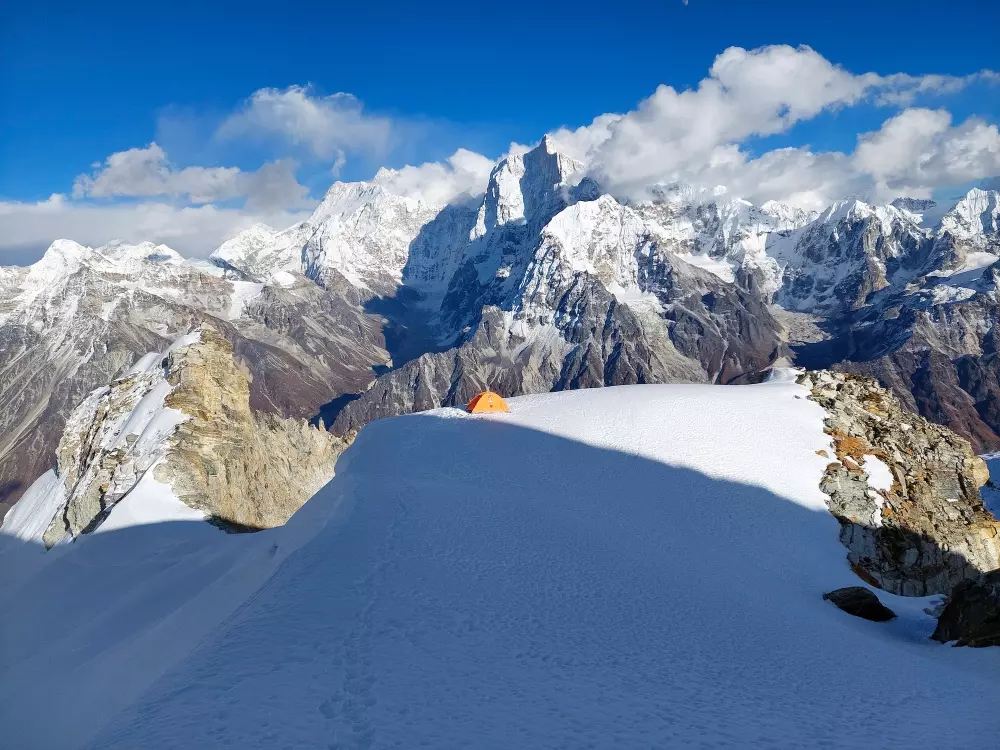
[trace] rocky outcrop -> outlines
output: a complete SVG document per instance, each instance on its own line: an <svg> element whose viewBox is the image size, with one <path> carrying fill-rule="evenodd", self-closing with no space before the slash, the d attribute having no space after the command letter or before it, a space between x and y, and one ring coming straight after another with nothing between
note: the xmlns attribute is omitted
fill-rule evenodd
<svg viewBox="0 0 1000 750"><path fill-rule="evenodd" d="M826 431L832 438L837 460L828 465L821 487L829 496L829 508L841 523L841 539L853 568L865 581L896 594L915 596L948 593L954 585L1000 567L1000 524L984 507L978 489L990 478L984 462L974 454L967 440L904 409L895 396L869 379L842 373L816 372L803 374L798 381L811 389L811 397L826 410Z"/></svg>
<svg viewBox="0 0 1000 750"><path fill-rule="evenodd" d="M65 499L46 529L42 541L50 547L68 535L70 539L98 528L126 496L139 505L163 484L168 494L217 524L234 530L257 529L281 524L331 477L336 457L347 443L301 420L285 419L250 409L250 378L234 361L231 343L215 329L205 325L197 332L180 338L163 354L150 354L109 386L93 391L69 417L57 451L57 473Z"/></svg>
<svg viewBox="0 0 1000 750"><path fill-rule="evenodd" d="M876 622L882 622L890 620L896 616L894 612L883 605L875 594L866 588L858 586L840 588L824 594L822 599L830 601L841 610L854 616Z"/></svg>
<svg viewBox="0 0 1000 750"><path fill-rule="evenodd" d="M235 529L259 529L280 525L332 476L336 456L346 448L346 442L301 420L285 420L272 414L252 412L249 403L250 383L235 364L229 342L210 327L204 327L200 343L172 353L167 380L173 387L165 399L165 405L188 416L170 437L165 459L156 467L155 478L171 485L178 498L190 507L205 512L212 520Z"/></svg>
<svg viewBox="0 0 1000 750"><path fill-rule="evenodd" d="M976 647L1000 646L1000 571L991 571L974 580L961 583L953 590L944 609L940 615L937 626L931 638L943 642L955 641L955 645Z"/></svg>

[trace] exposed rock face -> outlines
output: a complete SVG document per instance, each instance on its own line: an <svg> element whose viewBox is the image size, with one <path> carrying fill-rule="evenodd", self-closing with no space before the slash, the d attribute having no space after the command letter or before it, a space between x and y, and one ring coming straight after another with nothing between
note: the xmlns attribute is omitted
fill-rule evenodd
<svg viewBox="0 0 1000 750"><path fill-rule="evenodd" d="M929 247L924 231L909 219L905 213L892 206L871 206L855 199L834 203L812 223L783 237L771 237L768 250L782 268L782 277L773 299L786 308L803 312L834 315L866 305L871 294L900 282L922 265Z"/></svg>
<svg viewBox="0 0 1000 750"><path fill-rule="evenodd" d="M58 448L58 479L63 485L65 501L49 524L42 541L48 546L97 528L126 496L140 504L151 488L150 478L167 487L171 495L216 523L234 528L264 528L282 523L331 477L336 458L347 443L302 421L250 410L250 383L233 359L231 344L217 330L206 326L194 334L180 338L165 354L144 357L131 371L108 386L94 391L70 416Z"/></svg>
<svg viewBox="0 0 1000 750"><path fill-rule="evenodd" d="M644 335L650 323L637 317L628 307L617 303L605 290L582 278L561 303L573 312L574 320L564 338L556 328L547 336L526 336L511 332L508 315L496 308L487 308L474 334L461 346L445 352L424 355L379 378L371 388L341 411L332 428L336 434L347 435L374 419L449 405L463 404L482 390L491 389L505 396L580 388L655 382L698 382L706 379L695 363L678 354L667 339L653 340Z"/></svg>
<svg viewBox="0 0 1000 750"><path fill-rule="evenodd" d="M164 439L184 418L182 414L162 410L162 402L170 388L163 376L161 362L155 361L146 367L140 366L106 387L95 390L69 416L57 452L57 475L62 485L65 504L50 521L43 537L45 545L51 547L69 533L72 538L95 528L117 502L133 489L141 477L163 457L165 450Z"/></svg>
<svg viewBox="0 0 1000 750"><path fill-rule="evenodd" d="M813 399L827 410L826 429L833 439L838 461L829 465L821 487L830 497L829 508L842 524L840 539L848 549L848 560L863 579L892 593L910 596L948 593L956 583L976 578L980 573L1000 568L1000 524L985 510L978 490L989 478L988 470L965 439L902 408L898 398L869 379L839 373L819 372L803 374L799 381L811 389Z"/></svg>
<svg viewBox="0 0 1000 750"><path fill-rule="evenodd" d="M882 622L890 620L896 616L894 612L883 605L875 594L865 587L853 586L838 589L824 594L822 599L830 601L840 609L854 616L877 622Z"/></svg>
<svg viewBox="0 0 1000 750"><path fill-rule="evenodd" d="M219 522L241 528L258 529L282 524L318 489L331 478L336 457L347 445L324 430L313 428L304 420L284 420L272 414L252 412L249 405L250 383L234 362L229 342L210 327L201 330L201 342L171 353L167 381L173 386L164 404L188 416L170 437L165 459L156 467L155 476L159 481L171 484L177 497L190 507L202 511Z"/></svg>
<svg viewBox="0 0 1000 750"><path fill-rule="evenodd" d="M954 588L939 618L937 627L931 637L942 642L956 641L955 645L976 647L1000 646L1000 570L984 574L975 580L962 582Z"/></svg>
<svg viewBox="0 0 1000 750"><path fill-rule="evenodd" d="M896 295L886 299L882 306L859 311L850 322L850 335L843 335L838 342L848 345L837 356L843 360L836 368L874 377L895 392L907 407L962 434L980 451L1000 446L1000 384L997 379L997 323L1000 318L1000 301L996 272L992 266L967 283L969 288L961 293L970 295L934 304L932 295L951 293L952 288L940 285L918 295Z"/></svg>

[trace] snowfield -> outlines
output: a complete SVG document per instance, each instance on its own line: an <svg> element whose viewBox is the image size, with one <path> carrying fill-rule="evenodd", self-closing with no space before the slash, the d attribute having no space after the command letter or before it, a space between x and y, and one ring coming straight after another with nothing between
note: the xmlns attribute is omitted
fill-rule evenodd
<svg viewBox="0 0 1000 750"><path fill-rule="evenodd" d="M818 486L826 461L815 451L830 448L819 407L787 379L755 386L630 386L510 399L512 414L481 417L446 409L371 423L338 462L337 477L283 527L253 535L225 536L203 523L180 522L123 528L59 547L8 586L3 601L0 708L5 743L17 748L373 747L492 748L765 747L990 747L1000 735L1000 650L952 649L927 640L935 621L921 610L935 600L878 596L900 616L887 624L854 619L821 599L824 591L857 584ZM3 571L37 553L16 540L5 539Z"/></svg>

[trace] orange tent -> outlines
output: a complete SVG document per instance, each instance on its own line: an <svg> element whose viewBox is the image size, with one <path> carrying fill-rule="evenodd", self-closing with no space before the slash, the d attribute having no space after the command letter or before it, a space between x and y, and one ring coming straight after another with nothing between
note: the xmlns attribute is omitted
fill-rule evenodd
<svg viewBox="0 0 1000 750"><path fill-rule="evenodd" d="M484 391L473 398L467 405L467 412L472 413L509 412L510 410L504 400L497 393L490 391Z"/></svg>

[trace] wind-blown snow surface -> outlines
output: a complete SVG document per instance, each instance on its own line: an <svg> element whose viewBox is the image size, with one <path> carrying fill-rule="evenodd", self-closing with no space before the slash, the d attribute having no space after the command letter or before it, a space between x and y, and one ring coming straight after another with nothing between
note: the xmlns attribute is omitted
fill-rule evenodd
<svg viewBox="0 0 1000 750"><path fill-rule="evenodd" d="M943 647L926 639L935 623L921 611L928 601L878 595L901 616L881 625L853 618L820 598L837 586L857 585L818 486L825 463L814 451L829 447L819 407L788 380L754 386L638 386L569 392L511 399L512 414L477 418L447 409L372 423L340 459L336 478L282 528L247 537L227 537L223 548L193 537L143 559L153 584L123 565L122 551L131 534L150 534L152 526L107 533L79 545L89 567L66 582L45 568L5 610L19 618L4 653L0 719L14 747L211 747L662 747L699 744L738 747L989 747L1000 730L995 698L1000 687L1000 652ZM282 556L301 543L263 587L206 638L199 605L221 608L197 566L214 558L245 590L267 565L266 550ZM115 573L104 585L121 597L111 638L94 615L89 632L79 632L75 620L97 605L79 585ZM177 662L125 711L118 710L168 663L150 650L178 639L197 650L169 657ZM230 591L211 569L216 595ZM235 562L234 548L246 543L246 562ZM108 560L94 553L102 539Z"/></svg>

